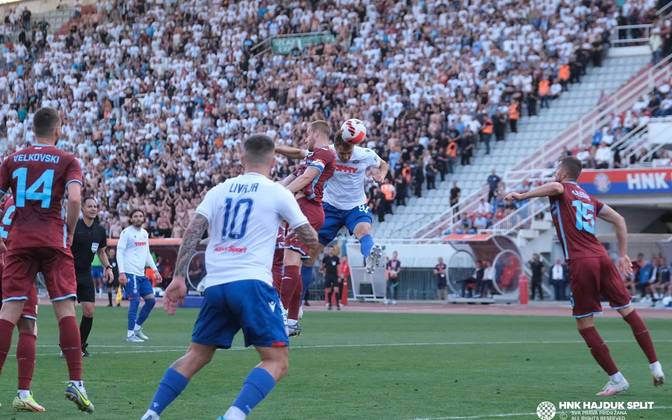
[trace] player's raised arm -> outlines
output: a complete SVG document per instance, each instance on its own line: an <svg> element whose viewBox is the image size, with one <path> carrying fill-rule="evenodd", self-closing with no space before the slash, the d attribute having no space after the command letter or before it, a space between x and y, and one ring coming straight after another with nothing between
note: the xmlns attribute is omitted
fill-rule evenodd
<svg viewBox="0 0 672 420"><path fill-rule="evenodd" d="M313 165L309 165L303 173L297 177L285 187L294 194L302 190L320 176L321 170Z"/></svg>
<svg viewBox="0 0 672 420"><path fill-rule="evenodd" d="M185 281L189 263L196 252L197 247L201 240L209 225L207 217L199 213L195 213L184 234L181 245L179 249L173 278L170 284L165 291L165 297L164 308L168 314L174 314L178 303L182 302L187 291Z"/></svg>
<svg viewBox="0 0 672 420"><path fill-rule="evenodd" d="M559 182L549 182L539 187L524 193L513 192L506 194L505 200L510 201L517 201L524 200L537 197L547 197L556 196L564 193L564 189L563 185Z"/></svg>
<svg viewBox="0 0 672 420"><path fill-rule="evenodd" d="M283 155L289 158L298 160L303 159L309 154L307 150L289 146L281 145L275 145L275 152L279 154Z"/></svg>
<svg viewBox="0 0 672 420"><path fill-rule="evenodd" d="M389 171L389 164L385 161L381 159L380 161L380 165L377 169L377 170L373 175L374 180L380 183L382 183L384 180L386 176Z"/></svg>
<svg viewBox="0 0 672 420"><path fill-rule="evenodd" d="M608 206L604 204L598 212L598 217L613 225L618 244L619 258L619 267L624 274L629 275L633 274L632 264L627 253L627 227L625 219L617 212Z"/></svg>

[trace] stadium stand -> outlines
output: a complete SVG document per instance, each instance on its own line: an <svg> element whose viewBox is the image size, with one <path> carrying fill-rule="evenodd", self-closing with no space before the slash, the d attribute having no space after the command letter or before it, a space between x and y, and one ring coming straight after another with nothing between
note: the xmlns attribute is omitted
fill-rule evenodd
<svg viewBox="0 0 672 420"><path fill-rule="evenodd" d="M590 65L602 65L615 11L612 4L569 2L533 3L522 8L517 2L501 0L497 4L474 2L465 10L438 2L417 4L347 1L339 8L312 7L311 2L295 2L292 7L264 6L246 1L206 10L197 2L99 2L95 11L84 7L62 28L63 36L35 31L8 47L3 62L5 69L2 112L9 151L30 141L28 128L35 105L58 105L67 110L64 147L77 151L86 168L88 188L99 195L112 217L111 234L117 234L130 207L144 207L150 215L150 229L163 235L180 236L186 219L206 187L238 172L236 143L244 134L260 129L287 143L301 137L300 123L323 115L336 122L353 115L368 120L371 146L393 163L421 164L415 181L425 169L430 142L438 159L450 142L441 117L457 130L470 127L457 138L458 154L468 158L487 115L493 115L493 137L518 138L532 122L521 116L546 103L545 98L536 98L538 81L549 80L541 95L571 97L572 92L559 94ZM293 33L326 31L334 33L336 43L308 48L295 55L252 55L253 47L268 38ZM277 175L289 173L291 162L279 161ZM131 144L120 154L119 141ZM226 53L217 48L222 45L230 46ZM318 87L302 82L318 80ZM488 19L475 18L480 10ZM520 132L506 135L506 128ZM380 31L383 24L391 30Z"/></svg>

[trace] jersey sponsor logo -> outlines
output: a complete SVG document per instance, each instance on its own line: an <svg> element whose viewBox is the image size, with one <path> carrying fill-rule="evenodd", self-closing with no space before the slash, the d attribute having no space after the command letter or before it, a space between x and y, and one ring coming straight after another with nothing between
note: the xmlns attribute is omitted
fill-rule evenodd
<svg viewBox="0 0 672 420"><path fill-rule="evenodd" d="M217 253L229 253L240 254L247 253L247 247L222 246L218 246L213 249Z"/></svg>
<svg viewBox="0 0 672 420"><path fill-rule="evenodd" d="M357 168L355 168L343 165L336 165L335 169L339 172L344 172L353 174L357 173Z"/></svg>
<svg viewBox="0 0 672 420"><path fill-rule="evenodd" d="M147 245L147 242L140 242L136 241L135 243L134 241L134 245L137 247L141 247Z"/></svg>
<svg viewBox="0 0 672 420"><path fill-rule="evenodd" d="M572 194L576 196L577 197L587 200L590 200L590 198L584 191L580 190L572 190Z"/></svg>
<svg viewBox="0 0 672 420"><path fill-rule="evenodd" d="M18 154L13 157L13 162L38 162L47 163L58 164L60 160L60 156L48 154L36 153L31 154Z"/></svg>

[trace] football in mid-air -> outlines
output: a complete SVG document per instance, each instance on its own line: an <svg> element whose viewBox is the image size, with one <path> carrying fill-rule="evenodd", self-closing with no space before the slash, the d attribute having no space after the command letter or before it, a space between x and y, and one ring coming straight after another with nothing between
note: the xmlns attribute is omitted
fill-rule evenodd
<svg viewBox="0 0 672 420"><path fill-rule="evenodd" d="M357 119L347 119L342 125L340 129L341 135L344 141L348 143L354 144L358 144L362 142L366 137L366 128L364 124L361 120Z"/></svg>

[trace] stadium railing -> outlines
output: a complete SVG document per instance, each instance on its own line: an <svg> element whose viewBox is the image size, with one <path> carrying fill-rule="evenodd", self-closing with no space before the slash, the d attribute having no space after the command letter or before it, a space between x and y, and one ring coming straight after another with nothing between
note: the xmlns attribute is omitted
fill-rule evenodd
<svg viewBox="0 0 672 420"><path fill-rule="evenodd" d="M560 154L564 148L570 149L591 143L595 130L608 124L612 116L631 109L640 96L651 91L672 76L672 53L653 66L648 67L637 75L576 122L571 125L555 138L540 147L512 170L524 173L528 171L532 173L549 167ZM440 236L444 231L457 225L461 219L471 213L475 212L481 200L487 197L488 190L485 184L481 189L473 193L464 199L457 205L453 206L436 218L428 222L415 232L414 237L420 239Z"/></svg>

